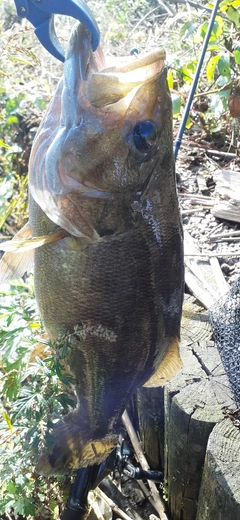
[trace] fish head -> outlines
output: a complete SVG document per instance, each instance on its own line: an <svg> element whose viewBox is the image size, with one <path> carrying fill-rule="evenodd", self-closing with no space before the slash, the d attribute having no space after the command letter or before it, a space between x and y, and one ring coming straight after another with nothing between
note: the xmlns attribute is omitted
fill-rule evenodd
<svg viewBox="0 0 240 520"><path fill-rule="evenodd" d="M166 69L164 65L165 50L159 49L139 58L130 56L126 62L107 67L101 48L93 53L90 34L84 25L78 24L74 27L68 46L63 79L60 83L52 103L36 137L31 154L29 180L31 195L49 218L74 236L84 236L93 240L99 238L95 215L99 210L100 205L122 196L134 200L144 187L155 166L172 146L171 135L171 101L166 82Z"/></svg>

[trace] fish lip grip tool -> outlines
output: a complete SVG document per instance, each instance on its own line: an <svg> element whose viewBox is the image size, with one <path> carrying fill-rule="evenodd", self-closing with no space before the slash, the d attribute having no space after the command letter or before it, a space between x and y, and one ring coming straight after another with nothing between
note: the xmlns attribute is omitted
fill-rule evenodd
<svg viewBox="0 0 240 520"><path fill-rule="evenodd" d="M19 17L25 18L32 23L35 28L35 33L41 43L54 57L63 62L65 61L64 50L56 34L54 23L54 14L66 15L72 17L86 25L92 37L92 48L94 52L98 48L100 40L100 32L96 21L91 11L87 5L83 0L14 0L16 5L17 13Z"/></svg>

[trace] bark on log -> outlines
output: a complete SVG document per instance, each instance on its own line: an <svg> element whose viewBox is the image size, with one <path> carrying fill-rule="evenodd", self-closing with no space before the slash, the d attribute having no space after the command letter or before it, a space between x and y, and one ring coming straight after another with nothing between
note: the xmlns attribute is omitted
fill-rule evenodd
<svg viewBox="0 0 240 520"><path fill-rule="evenodd" d="M151 469L163 470L164 452L164 390L163 386L158 388L142 388L137 390L138 410L139 424L141 435L141 443L149 465Z"/></svg>
<svg viewBox="0 0 240 520"><path fill-rule="evenodd" d="M215 426L209 438L201 487L199 497L197 520L236 520L240 519L240 430L234 425L230 419L225 419Z"/></svg>

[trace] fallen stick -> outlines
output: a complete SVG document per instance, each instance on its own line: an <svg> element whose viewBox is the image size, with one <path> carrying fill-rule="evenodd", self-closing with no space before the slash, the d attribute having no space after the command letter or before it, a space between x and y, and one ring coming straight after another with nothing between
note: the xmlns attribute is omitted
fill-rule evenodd
<svg viewBox="0 0 240 520"><path fill-rule="evenodd" d="M221 229L222 229L224 224L222 221L221 223L216 226L213 230L209 232L209 237L211 236L215 236L215 234L217 234L220 228Z"/></svg>
<svg viewBox="0 0 240 520"><path fill-rule="evenodd" d="M226 152L224 151L214 150L208 147L208 145L201 144L200 142L196 141L192 141L185 139L183 141L182 148L190 150L189 149L191 146L199 148L201 150L203 150L211 155L222 156L224 156L231 159L237 157L237 154L235 153Z"/></svg>
<svg viewBox="0 0 240 520"><path fill-rule="evenodd" d="M139 514L130 503L127 497L122 494L121 492L112 480L110 476L106 477L105 477L103 481L101 481L98 487L103 493L109 497L112 501L119 509L124 511L135 520L143 520L141 516Z"/></svg>
<svg viewBox="0 0 240 520"><path fill-rule="evenodd" d="M229 238L234 237L240 237L240 232L238 229L237 231L233 231L218 233L214 234L210 236L209 235L209 240L212 241L217 241L217 239Z"/></svg>
<svg viewBox="0 0 240 520"><path fill-rule="evenodd" d="M211 198L208 196L201 195L187 194L179 194L179 198L187 199L188 201L190 198L190 203L194 205L201 205L207 207L213 207L215 204L215 200Z"/></svg>
<svg viewBox="0 0 240 520"><path fill-rule="evenodd" d="M210 259L210 263L216 279L219 289L220 293L223 295L227 294L226 293L230 288L229 284L228 283L225 279L222 272L220 265L216 257L211 257Z"/></svg>
<svg viewBox="0 0 240 520"><path fill-rule="evenodd" d="M235 153L226 152L217 150L209 149L207 149L206 152L207 154L219 156L221 157L221 156L229 158L236 158L237 156L237 154Z"/></svg>
<svg viewBox="0 0 240 520"><path fill-rule="evenodd" d="M197 200L198 199L202 201L212 200L209 196L205 196L200 194L193 194L195 193L189 194L185 194L179 193L179 195L178 195L180 198L191 199Z"/></svg>
<svg viewBox="0 0 240 520"><path fill-rule="evenodd" d="M130 30L129 37L130 37L137 28L138 27L142 24L145 19L152 13L159 9L159 5L158 7L156 7L151 10L138 21L131 31Z"/></svg>
<svg viewBox="0 0 240 520"><path fill-rule="evenodd" d="M178 3L183 4L188 4L193 7L197 9L201 9L207 11L212 12L212 9L204 6L198 3L194 2L191 0L172 0L173 3L178 4ZM222 17L222 13L218 13L221 15Z"/></svg>
<svg viewBox="0 0 240 520"><path fill-rule="evenodd" d="M132 520L132 518L119 508L100 488L98 488L98 492L102 499L105 500L112 510L113 511L120 516L124 520Z"/></svg>
<svg viewBox="0 0 240 520"><path fill-rule="evenodd" d="M215 253L211 252L193 253L187 253L183 256L188 257L192 257L209 258L214 257L219 258L223 257L236 258L240 257L240 252L228 252L220 251L222 252L217 252Z"/></svg>
<svg viewBox="0 0 240 520"><path fill-rule="evenodd" d="M207 259L212 256L217 258L211 263L208 259L208 262L205 262L194 260L194 257L202 258L202 253L200 253L197 242L193 240L191 236L185 228L184 230L185 265L185 281L193 295L203 304L205 308L209 308L215 304L218 299L222 296L222 294L227 292L228 288L228 284L226 284L223 274L220 268L220 266L216 267L218 263L217 256L222 256L222 254L215 254L207 253L206 258ZM219 283L222 286L220 291Z"/></svg>
<svg viewBox="0 0 240 520"><path fill-rule="evenodd" d="M202 206L197 206L199 207L196 207L192 209L185 210L181 210L181 215L184 216L190 215L196 213L200 211L206 210L207 209Z"/></svg>
<svg viewBox="0 0 240 520"><path fill-rule="evenodd" d="M126 429L134 449L136 454L136 456L143 469L147 471L150 468L144 455L139 441L128 414L125 410L122 416L122 421ZM148 484L151 491L152 504L159 516L160 520L168 520L165 511L165 507L163 502L161 499L156 486L153 481L148 481Z"/></svg>
<svg viewBox="0 0 240 520"><path fill-rule="evenodd" d="M158 3L167 11L169 15L174 16L175 16L176 12L175 11L169 4L166 0L165 1L161 0L158 0Z"/></svg>
<svg viewBox="0 0 240 520"><path fill-rule="evenodd" d="M138 481L138 484L141 489L146 497L149 501L154 508L154 501L151 495L151 492L147 487L142 481ZM162 518L164 518L163 516Z"/></svg>
<svg viewBox="0 0 240 520"><path fill-rule="evenodd" d="M97 520L104 520L104 517L95 498L95 493L90 491L88 494L88 502L91 507L91 508L94 512L95 516L96 516ZM97 493L98 495L98 490Z"/></svg>
<svg viewBox="0 0 240 520"><path fill-rule="evenodd" d="M235 243L239 241L240 240L240 236L235 236L237 237L231 236L226 236L224 237L212 239L209 241L214 242L222 243L227 242L235 242Z"/></svg>

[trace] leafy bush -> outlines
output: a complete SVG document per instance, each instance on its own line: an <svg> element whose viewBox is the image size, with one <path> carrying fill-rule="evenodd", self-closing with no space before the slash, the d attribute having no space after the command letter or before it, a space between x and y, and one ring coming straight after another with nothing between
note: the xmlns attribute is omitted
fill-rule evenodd
<svg viewBox="0 0 240 520"><path fill-rule="evenodd" d="M3 288L1 292L0 371L0 389L2 397L0 408L1 415L0 430L0 515L14 508L15 514L33 515L37 509L45 499L45 492L49 503L49 482L34 475L34 465L39 454L43 447L51 448L53 439L49 432L57 420L74 405L74 400L69 397L69 389L73 381L72 377L65 372L55 346L45 336L37 313L33 290L33 280L31 276L26 282L20 281L12 282L9 288ZM40 496L37 491L37 485L41 490ZM65 346L62 338L61 345Z"/></svg>
<svg viewBox="0 0 240 520"><path fill-rule="evenodd" d="M239 29L240 25L239 14L240 0L223 0L219 6L219 13L215 19L205 58L205 64L202 70L193 107L195 111L201 114L202 120L209 133L224 130L229 120L228 101L230 93L236 88L239 80L240 49L239 38ZM206 17L202 12L192 13L181 27L179 32L181 47L179 52L179 43L175 40L176 52L168 54L169 72L168 77L170 89L174 89L173 101L174 117L181 118L182 108L189 92L199 59L203 42L208 28L208 21L203 21ZM187 124L191 125L191 118ZM209 19L209 12L206 18Z"/></svg>

